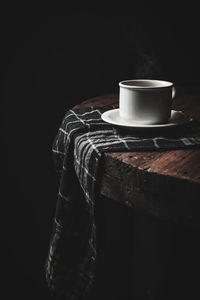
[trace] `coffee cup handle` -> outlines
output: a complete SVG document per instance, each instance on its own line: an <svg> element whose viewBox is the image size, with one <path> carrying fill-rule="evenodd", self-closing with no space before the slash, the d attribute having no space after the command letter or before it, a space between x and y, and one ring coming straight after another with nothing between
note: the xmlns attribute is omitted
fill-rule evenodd
<svg viewBox="0 0 200 300"><path fill-rule="evenodd" d="M172 90L172 100L174 100L176 93L176 89L173 85Z"/></svg>

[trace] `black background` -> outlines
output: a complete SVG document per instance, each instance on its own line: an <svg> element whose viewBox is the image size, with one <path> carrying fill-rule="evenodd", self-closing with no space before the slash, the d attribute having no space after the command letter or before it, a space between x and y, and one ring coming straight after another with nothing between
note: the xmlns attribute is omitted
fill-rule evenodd
<svg viewBox="0 0 200 300"><path fill-rule="evenodd" d="M6 182L2 184L1 213L1 248L3 252L1 256L1 272L3 276L2 292L7 291L3 299L10 299L13 294L21 299L50 299L44 276L44 265L48 247L56 201L57 183L52 161L51 144L64 114L72 106L88 98L118 91L118 84L120 80L143 77L172 80L178 85L200 85L199 32L198 8L185 6L174 7L161 2L160 6L147 5L140 6L133 2L131 6L116 7L74 8L61 9L62 14L55 8L12 5L2 8L1 27L1 65L3 88L3 108L0 113L3 118L3 143L2 166L6 166L6 172L2 167L2 177L6 178Z"/></svg>

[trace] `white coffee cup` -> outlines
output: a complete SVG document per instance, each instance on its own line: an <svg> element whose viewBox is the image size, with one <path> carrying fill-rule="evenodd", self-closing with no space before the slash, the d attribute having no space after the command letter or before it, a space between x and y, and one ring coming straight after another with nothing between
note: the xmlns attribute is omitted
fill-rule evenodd
<svg viewBox="0 0 200 300"><path fill-rule="evenodd" d="M172 100L175 96L175 89L172 82L165 81L161 80L139 79L135 79L133 80L129 80L121 81L119 84L120 89L119 94L119 105L120 117L127 120L141 124L149 125L152 124L159 124L166 123L169 119L171 115Z"/></svg>

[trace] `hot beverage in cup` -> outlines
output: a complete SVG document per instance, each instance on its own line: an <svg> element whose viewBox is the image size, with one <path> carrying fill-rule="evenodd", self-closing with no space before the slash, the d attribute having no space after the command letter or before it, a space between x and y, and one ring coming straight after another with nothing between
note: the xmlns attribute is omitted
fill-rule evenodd
<svg viewBox="0 0 200 300"><path fill-rule="evenodd" d="M119 83L120 90L119 95L119 105L120 117L127 120L141 124L149 125L166 123L169 119L171 115L172 100L175 96L175 89L173 83L166 81L158 80L140 79L135 80L126 80Z"/></svg>

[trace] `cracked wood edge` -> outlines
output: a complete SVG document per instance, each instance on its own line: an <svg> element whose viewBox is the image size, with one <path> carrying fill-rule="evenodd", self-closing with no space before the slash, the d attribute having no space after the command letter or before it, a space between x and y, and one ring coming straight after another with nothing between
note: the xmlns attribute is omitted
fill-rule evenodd
<svg viewBox="0 0 200 300"><path fill-rule="evenodd" d="M101 185L101 193L108 198L115 200L135 209L142 210L153 216L166 220L171 220L177 223L190 224L200 226L199 212L200 206L200 185L195 182L190 182L179 178L152 172L148 172L144 169L133 166L108 155L104 157L104 170ZM193 193L191 196L191 189Z"/></svg>

